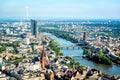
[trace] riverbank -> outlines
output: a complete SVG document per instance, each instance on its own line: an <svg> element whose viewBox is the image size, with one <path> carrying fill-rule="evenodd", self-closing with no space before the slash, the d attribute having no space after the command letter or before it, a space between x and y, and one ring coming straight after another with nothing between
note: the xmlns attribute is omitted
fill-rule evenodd
<svg viewBox="0 0 120 80"><path fill-rule="evenodd" d="M82 42L82 45L84 45L84 47L80 46L84 49L83 50L87 49L88 50L89 48L89 51L90 49L89 54L87 52L88 55L85 55L88 57L86 58L97 63L105 64L108 65L112 65L114 63L118 64L116 65L120 64L120 63L117 62L120 62L116 60L120 60L120 59L115 60L111 58L110 57L105 55L105 51L104 53L102 49L101 51L101 49L96 52L95 53L97 54L94 54L94 50L93 52L92 49L92 47L95 48L93 47L95 46L90 47L92 46L89 44L90 43ZM73 34L69 32L59 30L53 29L41 29L41 31L49 32L50 33L58 37L65 39L74 43L78 43L77 39L73 38L72 36ZM92 55L93 53L94 55Z"/></svg>
<svg viewBox="0 0 120 80"><path fill-rule="evenodd" d="M80 74L82 75L78 78L81 79L91 79L95 78L98 79L98 78L101 79L113 79L111 78L116 79L111 76L100 71L96 69L91 69L91 68L80 65L80 63L75 61L73 57L67 56L66 56L63 58L66 60L60 63L62 65L66 64L64 65L68 66L69 69L73 69L78 73L76 74ZM49 44L49 48L50 46L51 48L56 54L57 55L56 58L55 59L56 61L60 59L58 58L57 57L57 56L61 57L63 56L63 53L61 53L59 47L58 49L58 44L55 40L51 39ZM90 73L93 72L95 73ZM94 74L94 77L93 76Z"/></svg>
<svg viewBox="0 0 120 80"><path fill-rule="evenodd" d="M52 34L58 37L65 39L74 43L77 43L78 41L76 39L72 38L71 34L72 36L72 33L64 31L62 31L54 29L41 29L40 32L47 32Z"/></svg>
<svg viewBox="0 0 120 80"><path fill-rule="evenodd" d="M100 70L105 73L112 75L119 75L120 73L119 69L120 71L120 67L116 65L113 64L112 66L108 66L103 64L97 64L91 61L84 59L81 58L83 57L74 57L75 61L81 62L80 63L81 65L86 66ZM59 45L62 46L66 45L67 46L73 45L73 43L71 43L71 42L61 38L59 38L49 33L44 34L46 35L55 40L56 40L56 43L57 41ZM62 52L64 56L74 55L75 53L81 55L83 55L83 51L81 48L80 50L74 49L75 50L71 49L67 50L64 49L60 51Z"/></svg>
<svg viewBox="0 0 120 80"><path fill-rule="evenodd" d="M61 38L65 39L74 43L78 43L78 39L77 39L73 37L74 35L74 34L70 32L64 31L53 29L41 29L41 33L43 31L44 32L48 32L60 38ZM114 63L118 65L120 65L120 61L119 63L120 58L114 59L113 57L113 59L109 57L111 56L106 56L107 59L109 63L109 64L113 65L111 64ZM82 43L78 44L80 46L84 48L89 47L91 47L89 45L90 41L89 43L87 42L82 41ZM93 47L97 45L93 45L92 47ZM102 53L107 53L105 52L104 52ZM93 51L93 53L94 53L94 52ZM106 63L106 65L107 65L107 64ZM112 63L111 63L111 62L112 62Z"/></svg>
<svg viewBox="0 0 120 80"><path fill-rule="evenodd" d="M112 64L112 61L107 57L108 56L102 53L104 52L100 51L98 53L94 53L90 50L91 48L90 49L86 48L88 49L84 48L83 57L84 58L85 58L94 62L103 64L112 66L113 62Z"/></svg>

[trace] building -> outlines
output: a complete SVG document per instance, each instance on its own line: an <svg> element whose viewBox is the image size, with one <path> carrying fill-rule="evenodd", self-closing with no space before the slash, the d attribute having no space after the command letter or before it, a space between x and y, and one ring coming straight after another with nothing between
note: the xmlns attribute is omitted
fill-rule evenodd
<svg viewBox="0 0 120 80"><path fill-rule="evenodd" d="M112 43L112 37L109 37L109 43Z"/></svg>
<svg viewBox="0 0 120 80"><path fill-rule="evenodd" d="M10 31L8 27L6 30L6 33L7 35L10 34Z"/></svg>
<svg viewBox="0 0 120 80"><path fill-rule="evenodd" d="M44 47L43 47L41 59L42 59L42 69L45 69L45 65L46 57L46 51L44 49Z"/></svg>
<svg viewBox="0 0 120 80"><path fill-rule="evenodd" d="M86 41L87 41L88 37L87 38L87 33L85 31L83 34L83 40Z"/></svg>
<svg viewBox="0 0 120 80"><path fill-rule="evenodd" d="M80 36L78 36L78 44L80 41Z"/></svg>
<svg viewBox="0 0 120 80"><path fill-rule="evenodd" d="M0 39L2 39L2 34L0 34Z"/></svg>
<svg viewBox="0 0 120 80"><path fill-rule="evenodd" d="M50 80L54 80L54 73L52 71L50 74Z"/></svg>
<svg viewBox="0 0 120 80"><path fill-rule="evenodd" d="M32 36L33 34L36 38L38 34L38 30L37 21L36 20L32 20L31 18L31 28Z"/></svg>
<svg viewBox="0 0 120 80"><path fill-rule="evenodd" d="M25 38L24 41L25 44L29 45L30 43L30 39L29 38Z"/></svg>
<svg viewBox="0 0 120 80"><path fill-rule="evenodd" d="M41 65L43 70L44 70L47 65L48 65L49 61L45 50L44 45L43 47L41 59L42 63Z"/></svg>

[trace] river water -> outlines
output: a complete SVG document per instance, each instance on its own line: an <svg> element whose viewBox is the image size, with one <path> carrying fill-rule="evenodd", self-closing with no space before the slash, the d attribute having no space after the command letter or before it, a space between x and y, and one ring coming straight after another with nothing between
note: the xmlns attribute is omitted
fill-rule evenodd
<svg viewBox="0 0 120 80"><path fill-rule="evenodd" d="M89 68L94 68L99 70L105 73L112 75L120 75L120 66L114 65L110 66L102 64L98 64L88 60L84 59L82 59L83 51L84 50L80 49L78 50L77 48L73 49L74 48L70 48L68 49L64 49L60 51L64 54L64 56L76 55L80 55L81 56L77 57L78 56L74 57L75 60L79 62L80 62L81 65L91 67ZM59 38L49 33L44 33L44 34L57 41L60 47L61 46L70 46L75 44L71 42L61 38Z"/></svg>

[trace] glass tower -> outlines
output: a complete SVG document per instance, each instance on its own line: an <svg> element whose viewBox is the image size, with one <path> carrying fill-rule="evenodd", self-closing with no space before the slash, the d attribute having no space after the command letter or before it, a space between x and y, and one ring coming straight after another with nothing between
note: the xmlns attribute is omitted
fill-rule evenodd
<svg viewBox="0 0 120 80"><path fill-rule="evenodd" d="M38 31L37 25L37 21L36 20L32 20L31 18L31 28L32 36L33 34L36 38L37 37Z"/></svg>

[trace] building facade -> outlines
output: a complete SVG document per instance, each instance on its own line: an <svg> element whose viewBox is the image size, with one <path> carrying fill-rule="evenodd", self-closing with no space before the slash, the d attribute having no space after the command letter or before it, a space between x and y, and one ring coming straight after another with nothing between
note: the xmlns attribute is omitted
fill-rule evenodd
<svg viewBox="0 0 120 80"><path fill-rule="evenodd" d="M36 20L32 20L31 18L31 28L32 36L33 34L36 38L38 34L38 30L37 21Z"/></svg>
<svg viewBox="0 0 120 80"><path fill-rule="evenodd" d="M85 31L83 34L83 40L86 41L87 41L88 37L87 38L87 33Z"/></svg>

